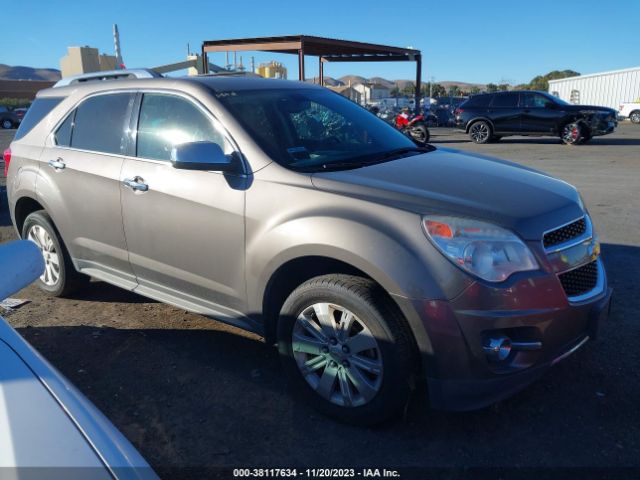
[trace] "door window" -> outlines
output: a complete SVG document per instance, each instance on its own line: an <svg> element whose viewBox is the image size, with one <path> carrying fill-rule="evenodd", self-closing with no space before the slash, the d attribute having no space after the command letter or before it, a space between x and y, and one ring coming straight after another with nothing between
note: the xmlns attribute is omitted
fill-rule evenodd
<svg viewBox="0 0 640 480"><path fill-rule="evenodd" d="M71 141L71 147L90 151L115 154L119 154L124 151L125 131L129 121L129 104L133 96L128 93L118 93L114 94L98 95L85 100L76 110Z"/></svg>
<svg viewBox="0 0 640 480"><path fill-rule="evenodd" d="M518 105L519 93L504 93L502 94L495 94L491 106L493 108L516 108Z"/></svg>
<svg viewBox="0 0 640 480"><path fill-rule="evenodd" d="M535 93L526 93L522 95L524 95L523 106L526 108L545 108L547 105L555 103L551 99L543 95Z"/></svg>
<svg viewBox="0 0 640 480"><path fill-rule="evenodd" d="M226 154L232 153L233 148L221 132L205 114L201 109L186 99L174 95L150 93L143 96L138 124L136 156L149 159L169 161L171 157L171 151L177 145L190 142L207 141L219 144Z"/></svg>

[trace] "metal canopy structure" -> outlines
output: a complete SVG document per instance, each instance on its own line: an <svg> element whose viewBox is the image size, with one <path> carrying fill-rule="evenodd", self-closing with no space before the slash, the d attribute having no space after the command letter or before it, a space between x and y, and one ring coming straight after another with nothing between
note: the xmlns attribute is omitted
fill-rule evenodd
<svg viewBox="0 0 640 480"><path fill-rule="evenodd" d="M319 60L319 76L320 84L324 85L324 62L373 62L396 61L416 61L415 106L419 110L422 60L420 50L320 37L301 35L289 36L266 37L204 41L202 45L203 62L206 74L208 62L207 54L214 52L243 51L256 51L292 54L298 55L299 73L299 81L305 81L305 68L304 61L305 55L317 56Z"/></svg>

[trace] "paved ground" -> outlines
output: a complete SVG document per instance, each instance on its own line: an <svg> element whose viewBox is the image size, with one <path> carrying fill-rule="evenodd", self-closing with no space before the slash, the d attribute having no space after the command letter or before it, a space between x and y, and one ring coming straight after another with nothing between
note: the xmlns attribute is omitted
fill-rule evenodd
<svg viewBox="0 0 640 480"><path fill-rule="evenodd" d="M433 143L441 147L471 150L514 160L550 173L579 186L603 241L603 253L616 298L610 320L603 326L601 338L560 364L524 392L489 409L462 415L431 411L424 407L424 398L417 398L405 419L371 430L348 427L328 420L290 398L282 380L276 352L258 338L218 323L97 282L71 300L50 299L31 286L16 296L33 301L7 319L108 416L154 466L354 466L419 466L640 467L640 332L639 323L640 301L637 278L640 267L640 127L624 124L615 135L595 139L588 145L576 147L561 146L556 139L505 138L499 143L479 147L469 143L464 135L434 128ZM0 242L14 238L3 197L0 209ZM4 149L12 134L0 131L0 148Z"/></svg>

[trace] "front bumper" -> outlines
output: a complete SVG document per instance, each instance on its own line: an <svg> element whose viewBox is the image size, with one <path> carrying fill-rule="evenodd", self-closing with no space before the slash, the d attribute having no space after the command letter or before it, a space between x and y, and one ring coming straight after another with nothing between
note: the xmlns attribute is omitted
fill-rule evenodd
<svg viewBox="0 0 640 480"><path fill-rule="evenodd" d="M618 121L613 119L607 120L603 120L599 119L591 122L590 128L592 136L600 136L609 134L614 132L618 125Z"/></svg>
<svg viewBox="0 0 640 480"><path fill-rule="evenodd" d="M570 354L589 340L597 338L598 326L608 316L612 292L607 286L606 275L603 268L601 281L590 297L573 301L568 299L556 275L546 272L514 279L507 285L496 286L477 281L452 300L395 299L413 326L419 322L420 328L413 328L422 357L432 408L460 411L482 408L510 396L525 387L540 376L545 370ZM491 362L484 348L486 338L505 334L516 344L507 359L501 362ZM524 344L535 348L521 348Z"/></svg>
<svg viewBox="0 0 640 480"><path fill-rule="evenodd" d="M472 331L464 337L480 339L479 333L484 329L490 330L503 328L507 331L521 328L540 339L542 346L541 350L515 352L515 357L511 367L501 369L490 366L484 352L472 351L471 356L478 365L485 365L484 372L476 371L477 378L441 378L427 377L430 401L433 408L458 411L472 410L482 408L515 394L540 377L547 369L575 352L589 341L597 338L599 324L607 318L610 308L612 291L608 288L601 296L580 306L571 306L564 309L541 312L532 312L527 315L521 315L522 312L507 315L495 313L482 316L473 315L473 320L467 316L466 320L477 322Z"/></svg>

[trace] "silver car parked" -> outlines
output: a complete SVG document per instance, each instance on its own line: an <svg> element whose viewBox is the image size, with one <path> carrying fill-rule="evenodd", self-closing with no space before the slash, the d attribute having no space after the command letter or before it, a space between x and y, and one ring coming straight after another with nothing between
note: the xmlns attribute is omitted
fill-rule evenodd
<svg viewBox="0 0 640 480"><path fill-rule="evenodd" d="M66 295L91 277L258 333L277 346L296 392L327 414L359 425L378 422L401 411L419 380L426 380L431 406L459 410L482 407L521 389L548 368L595 336L599 319L607 313L610 295L593 225L576 189L543 173L506 162L413 143L410 139L346 98L322 88L302 83L235 76L207 76L171 79L140 71L101 75L102 80L78 78L39 93L7 153L9 210L18 233L40 245L47 265L39 286L54 295Z"/></svg>

